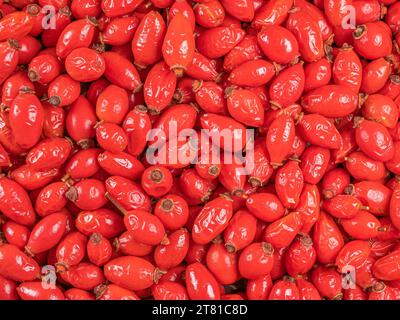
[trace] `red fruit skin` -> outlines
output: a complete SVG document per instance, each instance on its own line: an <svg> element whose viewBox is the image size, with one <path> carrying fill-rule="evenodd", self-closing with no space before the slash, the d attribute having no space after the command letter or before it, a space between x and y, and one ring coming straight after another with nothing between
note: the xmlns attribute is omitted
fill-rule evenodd
<svg viewBox="0 0 400 320"><path fill-rule="evenodd" d="M223 197L219 197L207 203L203 208L195 219L192 231L192 237L194 241L198 244L206 244L213 240L217 236L226 228L233 213L232 201Z"/></svg>
<svg viewBox="0 0 400 320"><path fill-rule="evenodd" d="M175 231L168 236L169 242L167 245L160 244L155 248L154 253L154 260L156 265L162 270L168 270L172 268L176 267L181 264L185 257L188 251L189 247L189 232L185 229L180 229Z"/></svg>
<svg viewBox="0 0 400 320"><path fill-rule="evenodd" d="M393 158L394 154L394 148L393 141L387 129L381 124L368 120L361 120L361 122L355 130L355 138L357 143L360 148L366 155L375 160L380 161L387 161Z"/></svg>
<svg viewBox="0 0 400 320"><path fill-rule="evenodd" d="M124 226L122 217L117 213L108 209L103 208L93 211L83 211L79 213L77 217L75 222L77 229L85 235L89 236L93 233L98 233L102 234L105 238L111 238L116 236L124 230Z"/></svg>
<svg viewBox="0 0 400 320"><path fill-rule="evenodd" d="M250 213L254 215L256 218L266 222L272 222L278 219L282 218L285 212L285 209L282 203L277 196L271 193L263 193L259 192L251 195L246 199L246 206Z"/></svg>
<svg viewBox="0 0 400 320"><path fill-rule="evenodd" d="M316 260L316 252L313 246L312 240L309 236L305 235L300 237L294 241L288 249L285 255L285 267L289 275L293 277L297 277L299 275L304 274L310 271Z"/></svg>
<svg viewBox="0 0 400 320"><path fill-rule="evenodd" d="M44 111L42 105L37 97L31 93L19 93L12 102L10 107L9 120L11 129L16 142L18 144L22 147L27 149L32 147L39 141L43 125L44 117Z"/></svg>
<svg viewBox="0 0 400 320"><path fill-rule="evenodd" d="M311 278L312 282L319 292L321 296L331 300L341 300L343 296L342 289L342 278L338 272L331 268L326 267L322 266L318 266L317 268L312 271Z"/></svg>
<svg viewBox="0 0 400 320"><path fill-rule="evenodd" d="M56 249L56 266L58 270L63 271L68 270L72 266L79 264L85 256L86 252L87 238L81 233L77 231L74 231L67 234L59 243Z"/></svg>
<svg viewBox="0 0 400 320"><path fill-rule="evenodd" d="M93 49L85 48L78 48L71 51L66 58L65 63L65 67L67 72L71 77L73 79L80 82L89 82L94 81L100 78L103 74L105 70L105 62L102 56Z"/></svg>
<svg viewBox="0 0 400 320"><path fill-rule="evenodd" d="M396 228L400 230L400 189L396 188L393 192L390 199L389 210L390 217L391 221Z"/></svg>
<svg viewBox="0 0 400 320"><path fill-rule="evenodd" d="M367 65L363 67L363 74L361 87L361 91L365 93L370 94L376 93L384 87L386 82L389 78L391 71L391 64L384 58L379 58L372 61L367 64Z"/></svg>
<svg viewBox="0 0 400 320"><path fill-rule="evenodd" d="M41 281L30 281L22 283L18 286L17 291L19 295L22 300L63 300L65 299L64 295L62 291L59 287L51 288L43 288L43 285Z"/></svg>
<svg viewBox="0 0 400 320"><path fill-rule="evenodd" d="M387 175L387 171L383 162L374 160L368 157L362 152L354 152L350 154L345 159L346 163L345 164L346 168L353 177L358 180L379 180L385 178Z"/></svg>
<svg viewBox="0 0 400 320"><path fill-rule="evenodd" d="M3 17L0 23L0 41L4 41L10 38L15 38L19 39L29 34L33 27L33 20L26 12L20 11L15 11L17 12L12 12Z"/></svg>
<svg viewBox="0 0 400 320"><path fill-rule="evenodd" d="M331 170L325 174L322 180L321 187L322 185L322 194L325 199L329 199L335 196L344 192L345 188L349 185L350 181L350 177L348 173L344 169L340 168L335 169Z"/></svg>
<svg viewBox="0 0 400 320"><path fill-rule="evenodd" d="M352 0L343 0L339 1L327 0L323 0L325 1L321 1L324 8L326 17L332 26L341 26L344 19L348 13L347 10L347 6L352 4Z"/></svg>
<svg viewBox="0 0 400 320"><path fill-rule="evenodd" d="M159 200L154 208L154 215L158 217L166 228L170 230L176 230L186 225L188 221L189 217L189 208L187 203L184 198L174 194L167 194Z"/></svg>
<svg viewBox="0 0 400 320"><path fill-rule="evenodd" d="M149 198L138 184L127 179L122 177L116 176L110 176L105 182L106 189L110 196L119 204L126 210L136 210L136 209L149 211L151 207L150 200Z"/></svg>
<svg viewBox="0 0 400 320"><path fill-rule="evenodd" d="M127 231L124 231L120 236L115 239L113 244L114 244L115 249L118 253L120 251L122 254L126 255L141 256L145 256L149 254L153 251L153 246L147 245L137 242L133 239L132 234Z"/></svg>
<svg viewBox="0 0 400 320"><path fill-rule="evenodd" d="M83 96L79 96L76 101L72 104L66 117L66 129L69 135L78 145L82 145L88 142L88 139L95 137L95 132L94 125L96 124L97 120L95 109L87 99Z"/></svg>
<svg viewBox="0 0 400 320"><path fill-rule="evenodd" d="M96 294L96 298L99 300L140 300L140 299L134 292L121 287L114 284L109 284L104 287L103 285L98 286L100 287L95 288L95 291L99 290Z"/></svg>
<svg viewBox="0 0 400 320"><path fill-rule="evenodd" d="M18 248L22 250L25 246L28 240L30 234L30 230L25 226L18 224L11 220L8 220L8 221L4 223L2 227L2 231L8 243L17 246Z"/></svg>
<svg viewBox="0 0 400 320"><path fill-rule="evenodd" d="M75 49L83 47L89 47L94 37L95 29L94 23L88 18L87 18L74 21L67 25L61 33L58 39L56 46L56 52L58 57L64 58Z"/></svg>
<svg viewBox="0 0 400 320"><path fill-rule="evenodd" d="M356 288L352 288L346 289L344 291L343 300L367 300L368 297L366 293L358 286L354 287Z"/></svg>
<svg viewBox="0 0 400 320"><path fill-rule="evenodd" d="M288 14L289 9L293 7L293 0L273 0L275 1L270 1L261 6L255 13L255 17L252 22L252 27L258 29L262 29L262 27L272 25L279 25L283 23L286 19Z"/></svg>
<svg viewBox="0 0 400 320"><path fill-rule="evenodd" d="M104 75L110 82L123 88L134 92L138 92L142 87L142 83L138 72L134 65L126 58L121 55L117 53L111 52L103 52L102 56L105 62L105 70Z"/></svg>
<svg viewBox="0 0 400 320"><path fill-rule="evenodd" d="M223 88L219 85L214 82L209 81L205 82L197 82L195 81L193 85L193 90L195 93L195 99L200 108L206 112L218 114L226 114L227 112L226 102Z"/></svg>
<svg viewBox="0 0 400 320"><path fill-rule="evenodd" d="M271 62L261 59L250 61L245 62L239 66L235 67L231 72L229 76L228 80L235 85L240 86L245 86L256 87L267 84L275 75L275 66Z"/></svg>
<svg viewBox="0 0 400 320"><path fill-rule="evenodd" d="M249 300L266 300L268 297L271 290L273 284L272 281L270 274L265 275L254 280L248 280L246 287L246 295Z"/></svg>
<svg viewBox="0 0 400 320"><path fill-rule="evenodd" d="M61 274L62 279L66 282L72 286L79 289L88 290L92 290L99 285L105 281L102 269L95 265L90 263L82 262L78 264L71 267L66 271Z"/></svg>
<svg viewBox="0 0 400 320"><path fill-rule="evenodd" d="M325 264L333 264L335 261L337 255L345 243L342 235L338 227L334 221L330 216L323 212L321 212L320 216L315 224L313 234L313 242L317 255L317 259L320 263Z"/></svg>
<svg viewBox="0 0 400 320"><path fill-rule="evenodd" d="M88 149L79 151L73 155L67 163L65 169L66 173L73 179L77 179L88 178L92 176L97 173L100 168L97 159L102 149L94 148L90 148Z"/></svg>
<svg viewBox="0 0 400 320"><path fill-rule="evenodd" d="M0 43L0 48L1 52L0 57L0 69L1 73L0 79L0 83L3 83L14 71L17 66L19 61L18 42L15 40L7 40L9 41Z"/></svg>
<svg viewBox="0 0 400 320"><path fill-rule="evenodd" d="M173 185L173 177L171 173L167 168L160 166L151 166L146 168L141 175L141 185L145 192L151 196L156 197L160 197L168 193L171 189Z"/></svg>
<svg viewBox="0 0 400 320"><path fill-rule="evenodd" d="M327 85L308 92L302 99L302 106L307 112L314 113L318 113L329 118L342 117L346 116L355 111L358 105L358 96L345 86L333 85Z"/></svg>
<svg viewBox="0 0 400 320"><path fill-rule="evenodd" d="M268 152L271 165L280 166L290 153L295 136L295 124L292 118L285 114L283 114L278 116L275 120L273 120L268 129L266 139L266 145Z"/></svg>
<svg viewBox="0 0 400 320"><path fill-rule="evenodd" d="M132 235L135 240L144 244L151 245L156 245L162 242L165 243L165 230L163 225L160 219L146 211L142 210L131 210L133 211L128 211L124 218L124 223L126 228Z"/></svg>
<svg viewBox="0 0 400 320"><path fill-rule="evenodd" d="M113 123L118 124L122 123L123 120L128 111L129 105L128 95L125 89L113 84L110 85L101 92L96 103L96 114L99 119L104 121Z"/></svg>
<svg viewBox="0 0 400 320"><path fill-rule="evenodd" d="M109 240L105 238L100 234L95 233L91 235L91 236L87 244L87 254L90 261L94 264L98 266L102 266L109 261L113 253L112 246Z"/></svg>
<svg viewBox="0 0 400 320"><path fill-rule="evenodd" d="M255 237L256 233L257 223L257 219L251 214L245 210L238 210L233 216L224 232L224 236L225 246L229 252L235 252L240 250L244 248L252 243Z"/></svg>
<svg viewBox="0 0 400 320"><path fill-rule="evenodd" d="M211 59L219 58L225 55L235 47L244 37L245 33L242 29L238 28L222 27L222 26L202 31L196 42L196 46L200 53L207 57Z"/></svg>
<svg viewBox="0 0 400 320"><path fill-rule="evenodd" d="M143 1L144 0L123 0L116 2L108 0L106 0L101 2L101 8L104 13L107 17L114 17L130 13L132 12L140 6Z"/></svg>
<svg viewBox="0 0 400 320"><path fill-rule="evenodd" d="M388 25L381 21L375 22L368 22L363 25L358 27L353 33L353 42L355 49L359 55L367 59L372 60L385 57L389 55L392 51L392 43L391 39L392 35L391 31Z"/></svg>
<svg viewBox="0 0 400 320"><path fill-rule="evenodd" d="M292 209L296 207L299 202L301 192L303 188L304 184L304 179L303 174L299 166L297 161L289 160L285 165L278 169L275 179L275 189L278 196L282 203L285 208Z"/></svg>
<svg viewBox="0 0 400 320"><path fill-rule="evenodd" d="M140 155L144 149L147 143L146 138L149 131L152 127L151 121L146 108L142 105L138 105L132 110L127 113L123 123L123 128L128 136L128 151L131 155L136 156Z"/></svg>
<svg viewBox="0 0 400 320"><path fill-rule="evenodd" d="M192 61L195 48L195 42L190 21L184 14L179 12L171 20L168 26L163 43L162 49L164 61L177 76L182 75L183 72Z"/></svg>
<svg viewBox="0 0 400 320"><path fill-rule="evenodd" d="M273 100L271 104L282 107L286 107L290 105L295 103L301 96L303 92L305 85L305 75L303 65L298 63L283 70L272 80L270 85L269 92L270 100Z"/></svg>
<svg viewBox="0 0 400 320"><path fill-rule="evenodd" d="M325 58L321 58L320 60L316 61L306 64L304 68L305 76L305 84L304 89L306 92L323 86L328 85L332 77L332 67L330 62Z"/></svg>
<svg viewBox="0 0 400 320"><path fill-rule="evenodd" d="M207 267L215 277L220 284L228 285L233 283L237 281L240 277L238 271L238 256L234 253L227 250L223 244L213 243L209 248L207 253L206 262Z"/></svg>
<svg viewBox="0 0 400 320"><path fill-rule="evenodd" d="M81 90L80 83L71 78L69 75L63 74L54 79L47 87L47 94L49 98L48 102L53 105L56 106L64 107L71 104L78 99Z"/></svg>
<svg viewBox="0 0 400 320"><path fill-rule="evenodd" d="M345 273L347 268L358 268L362 266L366 261L370 253L370 247L367 241L358 240L354 240L347 243L342 247L337 256L334 264L338 267L338 272Z"/></svg>
<svg viewBox="0 0 400 320"><path fill-rule="evenodd" d="M376 121L382 124L386 127L392 129L396 127L399 116L399 112L398 107L391 97L380 94L372 94L374 95L369 95L367 99L364 103L363 110L362 108L363 116L367 119Z"/></svg>
<svg viewBox="0 0 400 320"><path fill-rule="evenodd" d="M398 265L400 254L400 250L396 250L377 260L373 266L372 270L375 277L381 280L388 281L400 280L400 269Z"/></svg>
<svg viewBox="0 0 400 320"><path fill-rule="evenodd" d="M353 218L348 219L344 219L340 222L343 228L352 238L362 240L367 240L378 236L381 225L380 221L372 214L367 211L361 211Z"/></svg>
<svg viewBox="0 0 400 320"><path fill-rule="evenodd" d="M373 181L361 181L354 184L354 188L350 187L350 194L354 194L363 204L369 207L369 212L380 216L385 215L388 211L389 213L390 199L392 191L384 185L379 182Z"/></svg>
<svg viewBox="0 0 400 320"><path fill-rule="evenodd" d="M114 123L100 123L96 128L96 139L99 145L104 149L113 153L116 153L124 151L128 143L128 139L126 134L122 128Z"/></svg>
<svg viewBox="0 0 400 320"><path fill-rule="evenodd" d="M142 67L154 64L156 62L162 57L162 45L166 30L166 26L164 21L159 13L155 11L149 11L141 20L132 39L132 50L136 65Z"/></svg>
<svg viewBox="0 0 400 320"><path fill-rule="evenodd" d="M259 243L255 242L244 248L240 254L238 262L238 267L240 275L245 278L254 280L271 272L273 265L273 254L274 250L271 244L265 242Z"/></svg>
<svg viewBox="0 0 400 320"><path fill-rule="evenodd" d="M4 278L6 277L0 276L0 299L3 300L19 300L19 297L17 291L16 292L17 287L16 283L14 281Z"/></svg>
<svg viewBox="0 0 400 320"><path fill-rule="evenodd" d="M248 34L243 37L243 38L231 51L224 56L223 67L225 71L231 71L235 68L246 62L262 58L263 55L257 42L257 36ZM270 59L274 61L276 60Z"/></svg>
<svg viewBox="0 0 400 320"><path fill-rule="evenodd" d="M103 31L102 35L102 39L104 43L116 46L125 44L129 43L132 39L135 33L137 27L139 23L139 20L137 16L134 15L129 17L124 17L112 19L107 25Z"/></svg>
<svg viewBox="0 0 400 320"><path fill-rule="evenodd" d="M64 234L66 230L67 218L66 214L60 213L55 213L47 216L42 219L36 224L31 233L25 248L28 253L32 255L35 255L48 250L57 245L61 238Z"/></svg>
<svg viewBox="0 0 400 320"><path fill-rule="evenodd" d="M98 155L97 159L100 167L109 174L114 175L119 175L126 178L134 180L138 179L141 175L144 169L142 163L135 157L129 154L124 152L113 153L106 151Z"/></svg>
<svg viewBox="0 0 400 320"><path fill-rule="evenodd" d="M47 170L59 167L66 161L70 154L72 149L71 144L67 139L61 138L54 138L50 139L43 140L30 150L26 157L26 163L36 170Z"/></svg>
<svg viewBox="0 0 400 320"><path fill-rule="evenodd" d="M230 141L225 142L222 135L219 140L214 139L213 143L227 151L239 151L238 149L239 147L241 151L245 147L246 141L246 128L242 124L235 120L230 117L220 115L212 113L204 113L200 118L200 122L202 129L210 130L210 137L217 137L220 132L224 130L229 131L236 136L241 138L241 146L238 142L234 143Z"/></svg>
<svg viewBox="0 0 400 320"><path fill-rule="evenodd" d="M220 26L224 21L226 15L225 10L221 3L215 0L214 0L203 3L199 2L193 8L195 16L196 23L201 26L205 28L210 28Z"/></svg>
<svg viewBox="0 0 400 320"><path fill-rule="evenodd" d="M335 57L334 62L332 66L332 74L335 84L346 87L350 89L356 94L360 89L363 75L362 72L362 65L359 57L351 47L345 46L340 49Z"/></svg>
<svg viewBox="0 0 400 320"><path fill-rule="evenodd" d="M286 279L282 280L279 280L275 282L268 297L268 300L300 300L300 293L294 281Z"/></svg>
<svg viewBox="0 0 400 320"><path fill-rule="evenodd" d="M305 183L315 184L319 183L326 171L329 164L330 157L330 153L328 149L314 146L310 146L310 147L306 149L303 153L301 157L301 163L300 167L302 171Z"/></svg>
<svg viewBox="0 0 400 320"><path fill-rule="evenodd" d="M34 260L28 256L15 246L10 244L2 244L0 247L0 275L10 280L20 282L33 280L39 276L40 270L38 263Z"/></svg>
<svg viewBox="0 0 400 320"><path fill-rule="evenodd" d="M154 282L157 282L157 274L158 270L151 263L144 259L132 256L124 256L113 259L104 266L104 275L106 279L117 285L129 290L133 290L133 291L146 289L152 286Z"/></svg>
<svg viewBox="0 0 400 320"><path fill-rule="evenodd" d="M18 183L25 189L29 190L33 190L38 189L43 187L52 181L59 173L59 169L55 168L48 170L44 171L40 171L36 170L29 165L23 165L18 168L12 171L10 177Z"/></svg>
<svg viewBox="0 0 400 320"><path fill-rule="evenodd" d="M301 232L308 234L315 223L318 219L320 214L320 192L317 186L315 185L305 183L302 192L301 192L298 205L293 209L298 212L299 212L301 221L302 223Z"/></svg>
<svg viewBox="0 0 400 320"><path fill-rule="evenodd" d="M341 144L341 137L339 133L332 123L326 118L321 115L315 114L310 114L303 116L298 125L299 132L306 141L318 146L330 149L336 149L340 148Z"/></svg>
<svg viewBox="0 0 400 320"><path fill-rule="evenodd" d="M34 90L34 86L28 77L25 72L16 72L5 80L2 86L1 93L2 97L1 98L1 103L5 105L10 105L13 99L19 94L21 90L26 89Z"/></svg>
<svg viewBox="0 0 400 320"><path fill-rule="evenodd" d="M96 179L85 179L77 183L69 188L65 195L68 199L74 203L77 207L83 210L95 210L99 209L104 206L107 202L105 195L106 190L103 181Z"/></svg>
<svg viewBox="0 0 400 320"><path fill-rule="evenodd" d="M27 226L32 226L36 219L32 204L26 191L17 183L10 179L4 177L0 179L0 211L8 218L20 224Z"/></svg>
<svg viewBox="0 0 400 320"><path fill-rule="evenodd" d="M301 228L301 222L300 217L298 212L291 212L291 213L276 221L267 226L263 234L263 240L271 244L275 248L283 248L289 246Z"/></svg>
<svg viewBox="0 0 400 320"><path fill-rule="evenodd" d="M342 218L346 219L355 217L359 212L363 209L361 201L355 197L351 195L338 195L324 201L322 208L334 217L341 219Z"/></svg>
<svg viewBox="0 0 400 320"><path fill-rule="evenodd" d="M314 285L310 282L300 277L299 276L296 280L296 284L299 291L300 299L301 300L321 300L321 297L318 291Z"/></svg>
<svg viewBox="0 0 400 320"><path fill-rule="evenodd" d="M197 262L195 262L187 266L185 274L186 278L186 286L188 294L191 300L219 300L221 296L220 287L216 279L205 266Z"/></svg>
<svg viewBox="0 0 400 320"><path fill-rule="evenodd" d="M296 37L287 29L281 26L274 25L264 26L257 36L258 44L263 53L267 56L267 58L280 64L287 64L292 62L296 60L300 54L299 51L299 46Z"/></svg>
<svg viewBox="0 0 400 320"><path fill-rule="evenodd" d="M95 297L90 293L84 290L75 288L70 288L72 289L69 289L64 292L65 300L95 300Z"/></svg>
<svg viewBox="0 0 400 320"><path fill-rule="evenodd" d="M189 299L186 288L180 284L175 282L169 281L161 281L161 282L152 286L151 289L153 296L155 300L187 300Z"/></svg>
<svg viewBox="0 0 400 320"><path fill-rule="evenodd" d="M148 74L145 82L143 90L144 94L144 99L147 106L151 113L155 114L159 114L162 110L166 108L171 101L175 90L176 86L177 79L174 73L164 61L160 61L160 62L154 65Z"/></svg>
<svg viewBox="0 0 400 320"><path fill-rule="evenodd" d="M319 27L317 21L311 18L310 14L305 9L299 8L290 13L286 22L286 28L293 33L297 40L299 45L299 50L302 56L306 62L311 62L316 61L320 59L324 56L324 48L323 37Z"/></svg>
<svg viewBox="0 0 400 320"><path fill-rule="evenodd" d="M227 94L227 107L230 114L234 119L248 126L259 127L263 124L264 120L264 112L261 101L257 95L250 91L245 89L227 89L226 96Z"/></svg>

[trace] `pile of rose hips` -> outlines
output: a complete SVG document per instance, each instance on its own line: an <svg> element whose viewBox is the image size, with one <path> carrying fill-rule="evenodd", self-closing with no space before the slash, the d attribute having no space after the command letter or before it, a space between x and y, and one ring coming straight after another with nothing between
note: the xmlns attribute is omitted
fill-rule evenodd
<svg viewBox="0 0 400 320"><path fill-rule="evenodd" d="M0 299L400 299L400 87L400 1L393 0L97 0L0 0L0 74L1 96L0 127L0 225ZM173 120L179 129L243 132L248 128L255 128L254 165L242 175L243 164L229 163L180 161L151 164L144 155L156 145L179 154L187 152L189 140L178 141L167 129ZM163 141L146 142L149 129L161 129L168 133ZM232 146L220 140L216 147L229 152Z"/></svg>

